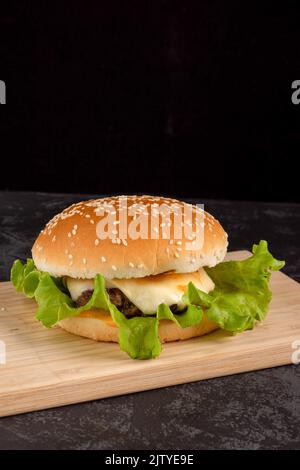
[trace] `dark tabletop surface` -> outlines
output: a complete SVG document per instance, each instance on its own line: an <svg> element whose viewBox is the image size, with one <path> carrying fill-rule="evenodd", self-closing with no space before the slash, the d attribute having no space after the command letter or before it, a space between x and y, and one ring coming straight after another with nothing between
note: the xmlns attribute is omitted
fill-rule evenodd
<svg viewBox="0 0 300 470"><path fill-rule="evenodd" d="M170 449L300 449L300 366L285 366L265 370L209 380L79 404L43 411L34 412L0 419L0 449ZM300 205L286 203L264 203L204 200L206 209L218 217L229 234L230 250L249 249L253 243L263 239L268 240L273 254L280 259L285 259L287 264L283 271L300 282L299 234L300 230ZM89 197L78 195L0 192L0 280L8 280L10 267L14 259L29 257L31 246L40 229L55 214L72 202Z"/></svg>

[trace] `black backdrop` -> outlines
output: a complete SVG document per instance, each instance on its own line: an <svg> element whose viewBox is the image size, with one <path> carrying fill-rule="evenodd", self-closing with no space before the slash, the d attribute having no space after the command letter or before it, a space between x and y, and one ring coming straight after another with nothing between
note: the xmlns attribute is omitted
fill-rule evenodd
<svg viewBox="0 0 300 470"><path fill-rule="evenodd" d="M7 89L7 105L1 107L0 147L2 167L0 189L95 193L161 193L181 196L262 200L282 200L299 201L297 161L300 149L300 107L291 103L291 83L300 77L300 18L298 2L255 2L199 0L147 1L140 0L118 1L84 0L71 2L22 1L0 9L0 79L5 80Z"/></svg>

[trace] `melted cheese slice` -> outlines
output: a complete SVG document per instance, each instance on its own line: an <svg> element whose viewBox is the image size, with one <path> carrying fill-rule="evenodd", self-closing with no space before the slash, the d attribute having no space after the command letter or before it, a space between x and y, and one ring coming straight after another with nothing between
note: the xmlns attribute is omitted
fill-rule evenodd
<svg viewBox="0 0 300 470"><path fill-rule="evenodd" d="M93 290L94 288L94 279L76 279L68 277L66 279L67 286L71 296L72 300L76 301L84 291L89 290Z"/></svg>
<svg viewBox="0 0 300 470"><path fill-rule="evenodd" d="M204 270L200 269L199 271L192 273L165 273L154 276L150 276L142 278L120 279L113 279L106 282L106 287L109 288L115 287L121 290L131 302L139 308L144 314L154 314L159 304L164 303L169 306L175 304L184 309L185 305L182 301L182 296L189 282L193 282L196 287L207 293L214 289L214 284ZM93 280L73 279L68 277L67 285L73 300L76 300L84 290L93 289Z"/></svg>

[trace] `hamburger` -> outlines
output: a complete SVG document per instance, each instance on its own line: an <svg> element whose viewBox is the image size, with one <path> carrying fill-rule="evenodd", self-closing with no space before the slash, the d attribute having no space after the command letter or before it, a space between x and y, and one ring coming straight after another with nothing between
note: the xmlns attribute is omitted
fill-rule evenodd
<svg viewBox="0 0 300 470"><path fill-rule="evenodd" d="M26 263L16 260L11 271L11 278L16 290L37 301L38 306L36 318L47 328L57 325L70 333L86 337L97 341L118 342L121 349L134 359L152 359L161 353L162 343L186 339L207 334L219 328L234 333L253 328L256 322L264 319L271 299L271 292L268 285L271 271L280 269L285 263L275 259L268 250L267 241L262 241L252 248L253 255L244 261L223 261L227 251L228 241L227 235L220 222L200 207L170 198L147 196L115 196L76 203L56 215L39 234L32 248L32 259L27 259Z"/></svg>

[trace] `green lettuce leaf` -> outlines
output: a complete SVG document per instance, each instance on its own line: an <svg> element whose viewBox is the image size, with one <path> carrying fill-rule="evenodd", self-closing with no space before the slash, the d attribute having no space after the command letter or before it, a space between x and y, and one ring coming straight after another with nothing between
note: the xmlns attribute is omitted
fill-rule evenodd
<svg viewBox="0 0 300 470"><path fill-rule="evenodd" d="M212 268L205 268L206 272L215 283L215 288L209 295L197 289L193 286L188 286L191 291L191 301L195 304L206 308L205 312L208 318L218 324L219 327L230 332L240 332L254 327L256 321L260 321L265 318L272 295L268 285L271 272L282 268L285 263L274 258L268 250L268 246L266 241L262 241L257 245L252 246L253 255L247 259L242 261L233 261L223 262Z"/></svg>
<svg viewBox="0 0 300 470"><path fill-rule="evenodd" d="M194 325L201 322L203 315L203 311L201 307L195 305L189 304L185 310L181 313L174 314L166 304L159 304L157 311L157 316L158 320L170 320L174 322L178 326L182 328L186 328Z"/></svg>
<svg viewBox="0 0 300 470"><path fill-rule="evenodd" d="M15 261L11 273L11 280L17 291L21 291L28 297L35 298L38 304L38 309L36 317L45 327L51 327L61 320L94 308L104 309L108 312L119 329L119 342L121 349L128 353L130 357L140 359L154 358L160 354L161 346L158 334L159 321L168 319L175 322L177 326L184 328L195 325L202 320L204 308L206 316L227 331L239 332L253 327L256 321L262 320L266 315L271 296L268 284L271 270L277 270L283 268L284 262L276 260L270 253L266 242L262 241L257 245L253 245L253 256L243 261L235 261L223 262L212 268L205 268L208 274L215 283L215 289L208 295L190 283L183 297L186 308L183 312L174 314L167 305L163 304L158 306L156 314L152 316L147 315L128 319L110 301L105 288L105 278L100 274L95 277L93 294L87 305L77 308L70 297L63 278L55 278L46 273L36 270L32 259L28 259L26 264L22 264L20 260Z"/></svg>
<svg viewBox="0 0 300 470"><path fill-rule="evenodd" d="M161 350L161 346L158 335L158 319L155 317L136 317L128 319L111 303L105 288L105 279L101 274L97 275L94 281L94 291L92 296L87 304L79 308L75 307L73 302L69 295L65 292L64 282L60 279L51 277L48 273L41 272L36 269L32 260L27 260L27 263L23 265L20 260L16 260L11 271L11 280L17 291L21 291L29 298L35 297L38 304L36 319L42 322L45 327L51 327L61 320L69 317L78 315L83 312L95 308L104 309L110 313L114 321L119 328L119 342L121 349L128 353L130 357L134 358L143 359L153 358L159 355Z"/></svg>
<svg viewBox="0 0 300 470"><path fill-rule="evenodd" d="M13 265L11 272L11 280L14 286L17 291L23 291L25 277L32 271L36 271L36 269L34 263L32 259L27 259L26 265L25 263L24 266L20 260L16 260ZM30 296L26 294L29 298Z"/></svg>
<svg viewBox="0 0 300 470"><path fill-rule="evenodd" d="M159 322L158 318L149 316L141 317L135 317L128 319L111 303L109 309L114 322L119 326L119 344L121 349L126 352L134 359L148 359L157 357L161 351L161 345L158 334L158 326Z"/></svg>

